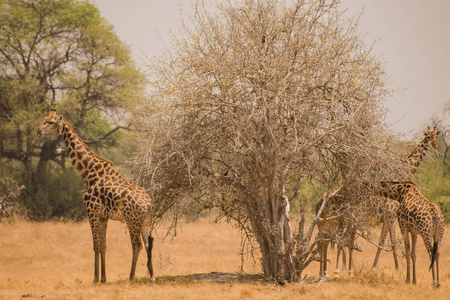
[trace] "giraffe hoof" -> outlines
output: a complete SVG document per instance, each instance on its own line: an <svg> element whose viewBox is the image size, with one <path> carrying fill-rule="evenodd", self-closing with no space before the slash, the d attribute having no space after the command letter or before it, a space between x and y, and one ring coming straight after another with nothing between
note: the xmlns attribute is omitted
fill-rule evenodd
<svg viewBox="0 0 450 300"><path fill-rule="evenodd" d="M151 277L149 282L150 284L150 285L155 283L156 281L155 277Z"/></svg>
<svg viewBox="0 0 450 300"><path fill-rule="evenodd" d="M339 272L340 274L339 270L335 270L334 273L334 278L339 278Z"/></svg>

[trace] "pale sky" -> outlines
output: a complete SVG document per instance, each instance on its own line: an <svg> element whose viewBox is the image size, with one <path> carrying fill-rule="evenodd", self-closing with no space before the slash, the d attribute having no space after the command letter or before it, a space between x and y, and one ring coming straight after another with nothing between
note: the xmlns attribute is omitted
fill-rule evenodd
<svg viewBox="0 0 450 300"><path fill-rule="evenodd" d="M450 16L450 0L341 0L341 9L348 9L346 16L351 17L363 12L359 23L361 32L368 33L365 42L370 45L375 41L374 54L383 56L386 60L384 64L387 73L390 77L390 87L403 91L385 102L388 109L387 121L395 131L404 133L408 136L424 128L432 116L442 116L441 111L445 102L450 100ZM169 33L171 29L177 31L177 22L181 19L181 15L186 18L193 13L192 0L91 0L99 9L102 15L114 28L121 40L130 45L133 56L139 66L145 67L143 51L150 55L163 51L165 46L170 47Z"/></svg>

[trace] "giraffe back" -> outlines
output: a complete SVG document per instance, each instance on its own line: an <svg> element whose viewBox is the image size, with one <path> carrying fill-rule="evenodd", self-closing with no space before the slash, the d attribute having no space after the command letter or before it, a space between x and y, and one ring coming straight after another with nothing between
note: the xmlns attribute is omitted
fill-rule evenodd
<svg viewBox="0 0 450 300"><path fill-rule="evenodd" d="M406 224L410 230L413 230L417 232L422 236L432 234L434 239L440 242L443 236L445 224L444 221L444 217L438 205L432 202L425 197L416 186L411 186L406 192L403 200L400 204L399 211L399 219Z"/></svg>

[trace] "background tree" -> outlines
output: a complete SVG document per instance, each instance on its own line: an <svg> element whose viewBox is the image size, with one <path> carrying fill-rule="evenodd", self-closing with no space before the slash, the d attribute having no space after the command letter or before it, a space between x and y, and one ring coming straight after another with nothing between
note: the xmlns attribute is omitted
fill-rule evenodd
<svg viewBox="0 0 450 300"><path fill-rule="evenodd" d="M336 1L295 1L291 4L281 1L248 0L233 4L218 5L216 14L211 15L199 4L191 23L186 24L179 36L174 36L174 48L152 61L154 97L163 100L157 109L153 106L139 118L140 139L148 142L134 162L134 175L151 188L160 213L176 204L192 199L204 207L219 207L226 217L235 221L251 240L256 242L262 254L262 266L265 274L281 282L298 280L303 269L317 258L317 244L311 239L314 228L320 218L316 217L308 231L293 232L290 208L298 200L303 182L314 181L326 188L335 187L342 178L346 183L341 190L355 209L369 198L361 187L362 183L382 178L396 178L400 171L399 156L396 152L397 139L385 129L383 100L392 92L385 87L386 78L380 62L362 42L354 20L343 20ZM361 218L360 210L352 209L353 215Z"/></svg>
<svg viewBox="0 0 450 300"><path fill-rule="evenodd" d="M0 165L10 173L1 175L14 177L25 186L24 200L30 216L37 219L66 216L77 218L84 216L81 200L82 180L76 177L72 168L65 169L66 160L62 140L55 136L36 140L35 133L37 127L50 108L55 108L69 120L89 145L98 151L100 146L107 147L114 146L121 134L116 130L130 126L125 116L138 104L143 94L143 76L131 62L128 48L118 39L110 25L101 17L96 7L87 1L55 0L0 0L0 136Z"/></svg>

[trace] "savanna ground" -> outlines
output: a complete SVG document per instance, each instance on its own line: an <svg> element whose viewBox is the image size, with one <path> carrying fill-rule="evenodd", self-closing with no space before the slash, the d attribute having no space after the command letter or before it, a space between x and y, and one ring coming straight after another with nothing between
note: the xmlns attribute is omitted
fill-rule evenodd
<svg viewBox="0 0 450 300"><path fill-rule="evenodd" d="M263 279L259 262L247 257L244 262L244 273L241 272L240 243L240 233L227 223L216 223L208 218L194 223L183 224L176 237L163 239L165 231L161 229L155 235L155 244L153 252L156 282L150 285L146 269L146 256L142 250L138 263L135 283L131 284L127 280L131 263L131 247L125 225L117 222L109 221L107 243L107 284L93 285L93 252L90 228L87 221L76 223L55 223L51 222L37 223L20 221L10 224L0 222L0 299L34 298L49 299L289 299L293 298L314 299L447 299L450 294L450 228L447 226L441 250L441 289L433 289L431 285L431 274L428 270L429 262L422 240L418 244L417 273L418 285L404 284L406 268L403 258L400 272L394 269L392 255L388 253L382 253L377 272L370 271L376 248L360 238L358 244L364 252L355 252L355 273L353 277L341 273L340 279L330 279L324 282L317 282L319 263L314 263L302 274L317 277L302 283L280 286L269 280ZM332 264L328 268L333 274L336 250L330 252Z"/></svg>

